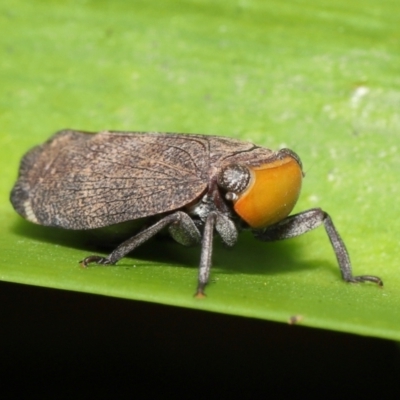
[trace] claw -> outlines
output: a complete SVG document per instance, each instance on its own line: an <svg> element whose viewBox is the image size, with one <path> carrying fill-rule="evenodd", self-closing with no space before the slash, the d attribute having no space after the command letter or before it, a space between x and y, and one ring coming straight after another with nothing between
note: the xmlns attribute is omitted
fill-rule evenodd
<svg viewBox="0 0 400 400"><path fill-rule="evenodd" d="M376 283L378 286L383 287L383 282L380 278L376 276L367 275L364 275L360 276L354 276L347 280L348 282L352 283L356 283L369 282Z"/></svg>
<svg viewBox="0 0 400 400"><path fill-rule="evenodd" d="M206 298L206 296L204 292L204 288L198 288L194 296L194 297L198 299L202 299Z"/></svg>
<svg viewBox="0 0 400 400"><path fill-rule="evenodd" d="M103 264L101 265L110 264L109 260L107 258L99 256L93 255L91 256L89 256L79 262L80 265L85 268L88 264L92 263Z"/></svg>

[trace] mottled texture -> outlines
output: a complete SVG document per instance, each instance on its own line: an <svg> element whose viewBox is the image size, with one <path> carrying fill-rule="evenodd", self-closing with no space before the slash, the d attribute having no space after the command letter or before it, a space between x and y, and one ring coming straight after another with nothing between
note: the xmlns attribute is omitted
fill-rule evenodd
<svg viewBox="0 0 400 400"><path fill-rule="evenodd" d="M22 159L18 180L11 194L11 202L18 213L32 222L48 226L55 226L71 229L92 229L176 210L200 198L223 165L239 162L245 165L256 165L274 158L275 152L241 141L223 137L181 134L123 132L103 132L96 134L66 130L57 133L45 143L30 150Z"/></svg>
<svg viewBox="0 0 400 400"><path fill-rule="evenodd" d="M156 133L103 132L97 134L65 130L58 133L45 143L29 151L22 159L18 179L11 193L11 201L16 211L31 222L70 229L87 229L100 228L153 216L155 222L121 244L106 257L91 254L80 262L84 266L93 263L108 265L113 264L167 227L172 237L181 244L189 245L201 242L201 253L196 297L203 297L210 273L214 230L218 233L224 243L229 246L235 245L239 229L246 226L238 216L245 220L241 211L234 214L230 202L238 194L227 192L232 195L224 198L224 190L241 190L243 185L239 182L250 168L256 175L275 165L287 165L283 161L289 156L296 165L296 171L301 173L301 162L296 154L287 149L276 152L237 140L221 137L197 135ZM303 234L324 224L339 264L343 279L348 282L372 282L383 285L379 277L369 275L353 276L348 252L329 215L320 209L313 209L286 218L291 208L265 229L259 229L249 223L247 227L251 229L258 239L268 241L285 239ZM253 209L256 202L262 212L272 204L272 213L279 211L285 198L279 191L289 190L293 179L290 171L279 169L278 179L262 180L261 188L249 202ZM231 171L223 176L224 183L221 182L221 171ZM258 182L255 177L250 193Z"/></svg>

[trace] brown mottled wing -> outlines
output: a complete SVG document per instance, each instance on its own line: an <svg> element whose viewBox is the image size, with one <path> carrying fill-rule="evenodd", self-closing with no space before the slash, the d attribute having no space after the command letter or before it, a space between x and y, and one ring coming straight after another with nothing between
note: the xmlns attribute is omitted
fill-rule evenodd
<svg viewBox="0 0 400 400"><path fill-rule="evenodd" d="M11 201L15 209L23 216L33 222L49 226L57 226L70 229L92 229L149 216L178 209L199 197L207 187L209 153L207 140L198 136L149 133L105 132L94 134L66 130L58 133L44 144L33 149L25 155L21 163L19 178L11 194Z"/></svg>

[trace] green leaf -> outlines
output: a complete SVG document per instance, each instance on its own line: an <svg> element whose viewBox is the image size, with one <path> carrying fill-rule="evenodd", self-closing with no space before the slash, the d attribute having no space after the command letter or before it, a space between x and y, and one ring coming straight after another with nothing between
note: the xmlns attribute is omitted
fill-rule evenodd
<svg viewBox="0 0 400 400"><path fill-rule="evenodd" d="M400 95L399 60L400 19L395 2L354 1L237 1L64 1L52 2L15 0L12 6L4 2L0 7L0 23L5 34L1 36L0 79L1 83L0 112L1 192L0 280L128 298L285 322L292 316L299 316L303 325L400 340L400 271L397 260L400 226L399 183ZM152 241L113 267L94 266L83 270L77 262L94 251L94 239L85 233L48 229L22 220L12 209L8 197L17 173L19 161L27 149L46 140L53 132L66 127L94 131L105 129L207 133L245 139L270 148L288 146L301 155L306 174L302 195L295 212L318 206L329 212L349 249L356 274L379 275L386 282L383 289L371 284L351 285L342 282L332 249L323 227L300 238L265 245L244 232L234 249L226 249L216 240L211 280L204 300L192 298L196 285L199 248L184 248L170 241Z"/></svg>

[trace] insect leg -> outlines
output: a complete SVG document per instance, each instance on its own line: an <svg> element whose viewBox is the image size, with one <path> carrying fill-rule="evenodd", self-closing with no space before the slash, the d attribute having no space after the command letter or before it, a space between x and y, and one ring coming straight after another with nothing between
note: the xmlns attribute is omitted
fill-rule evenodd
<svg viewBox="0 0 400 400"><path fill-rule="evenodd" d="M238 235L238 231L233 221L222 213L218 213L216 216L215 229L219 234L223 242L228 246L233 246L237 241Z"/></svg>
<svg viewBox="0 0 400 400"><path fill-rule="evenodd" d="M204 228L202 242L201 254L199 270L197 291L196 292L195 297L200 298L205 297L204 289L207 284L208 283L211 265L211 261L213 241L214 226L215 226L217 217L216 213L212 212L207 216Z"/></svg>
<svg viewBox="0 0 400 400"><path fill-rule="evenodd" d="M314 208L289 217L263 230L253 231L256 238L263 241L271 241L287 239L301 235L309 231L314 229L323 224L330 240L338 262L341 271L342 277L346 282L352 282L352 283L369 281L377 284L383 287L383 282L379 277L370 275L353 276L349 254L344 243L334 225L329 215L324 211L319 208Z"/></svg>
<svg viewBox="0 0 400 400"><path fill-rule="evenodd" d="M180 217L179 219L171 223L168 228L169 233L174 240L181 244L185 246L190 246L199 243L201 240L201 233L192 219L189 215L183 212L178 212L175 214L179 213Z"/></svg>
<svg viewBox="0 0 400 400"><path fill-rule="evenodd" d="M95 255L89 256L80 262L82 266L86 266L89 264L94 262L100 264L112 265L116 263L127 254L154 236L164 228L169 225L177 226L181 227L180 231L181 243L184 242L184 236L185 232L188 237L185 244L195 242L195 240L200 241L200 234L190 217L185 213L181 211L176 212L166 216L154 224L121 244L110 254L106 257L103 257ZM197 237L196 235L196 231L193 229L197 230Z"/></svg>

